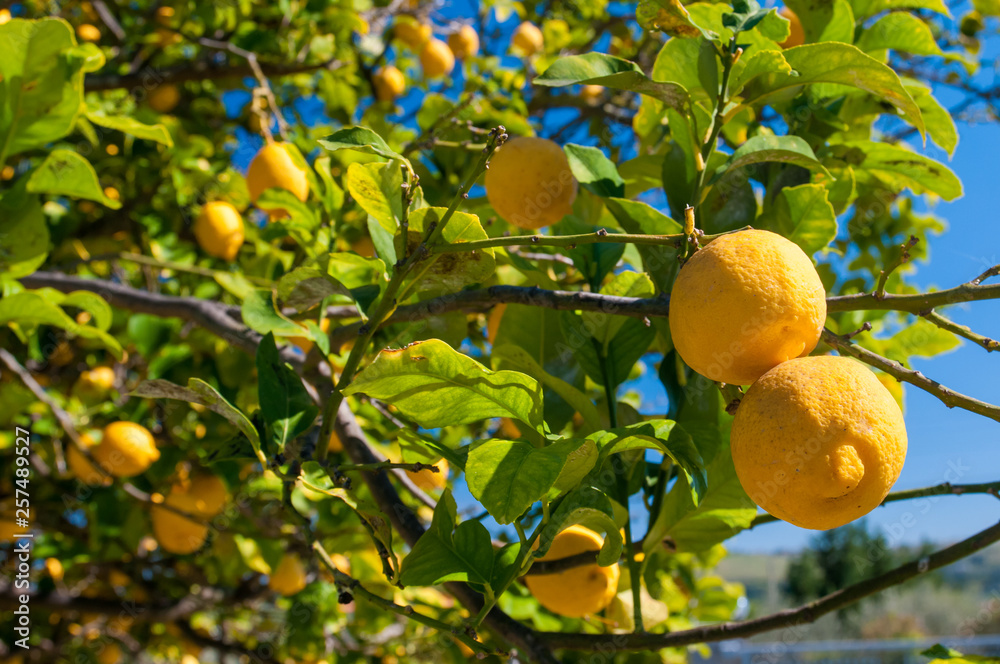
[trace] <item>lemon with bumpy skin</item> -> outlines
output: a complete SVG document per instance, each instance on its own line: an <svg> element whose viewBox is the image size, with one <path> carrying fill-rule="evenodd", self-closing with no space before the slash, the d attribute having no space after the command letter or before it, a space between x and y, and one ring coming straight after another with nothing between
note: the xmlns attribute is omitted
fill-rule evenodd
<svg viewBox="0 0 1000 664"><path fill-rule="evenodd" d="M256 202L263 192L271 188L281 188L290 192L301 201L305 202L309 193L309 184L305 170L293 158L290 152L290 146L284 143L269 143L260 150L250 163L246 178L247 187L252 201ZM287 216L287 211L279 208L268 212L269 217L273 220Z"/></svg>
<svg viewBox="0 0 1000 664"><path fill-rule="evenodd" d="M530 575L525 578L528 589L544 608L559 615L576 618L599 612L608 606L616 595L620 573L617 563L606 568L595 564L575 567L555 574ZM546 554L537 560L544 561L561 559L588 551L599 551L603 544L603 537L591 530L579 525L573 525L558 533Z"/></svg>
<svg viewBox="0 0 1000 664"><path fill-rule="evenodd" d="M178 104L181 98L180 90L176 85L170 84L164 84L151 89L147 97L147 102L151 109L159 113L168 113L174 109Z"/></svg>
<svg viewBox="0 0 1000 664"><path fill-rule="evenodd" d="M533 23L525 21L520 24L515 30L511 38L511 44L522 56L529 57L543 51L544 47L544 39L542 31Z"/></svg>
<svg viewBox="0 0 1000 664"><path fill-rule="evenodd" d="M153 506L151 513L153 534L161 549L169 553L183 555L193 553L201 548L208 536L208 526L195 521L163 507ZM176 484L165 499L165 504L195 517L208 518L210 517L199 510L199 504L204 504L197 495Z"/></svg>
<svg viewBox="0 0 1000 664"><path fill-rule="evenodd" d="M290 596L298 593L307 585L305 568L298 556L294 554L286 553L269 576L268 584L271 589L285 596Z"/></svg>
<svg viewBox="0 0 1000 664"><path fill-rule="evenodd" d="M737 385L749 385L768 370L784 361L810 353L818 342L826 316L825 290L812 262L798 246L778 234L761 230L747 230L720 236L695 253L680 270L671 291L669 325L674 345L683 360L698 373L712 380Z"/></svg>
<svg viewBox="0 0 1000 664"><path fill-rule="evenodd" d="M106 472L118 478L131 477L140 474L150 467L161 455L149 430L138 424L126 421L119 421L106 426L100 443L91 450L91 455Z"/></svg>
<svg viewBox="0 0 1000 664"><path fill-rule="evenodd" d="M485 187L489 203L503 219L518 227L533 230L556 223L572 211L572 206L577 194L578 185L565 154L558 144L550 140L536 137L519 137L507 141L493 154L485 178Z"/></svg>
<svg viewBox="0 0 1000 664"><path fill-rule="evenodd" d="M245 238L244 231L244 224L242 216L232 204L224 201L214 201L206 204L202 209L193 226L193 232L200 247L209 255L228 261L234 260L243 244Z"/></svg>
<svg viewBox="0 0 1000 664"><path fill-rule="evenodd" d="M903 416L894 398L871 371L856 361L844 357L820 356L792 359L770 370L751 386L737 409L731 432L731 449L734 465L741 484L753 501L772 515L800 527L818 530L835 528L864 516L880 504L900 475L908 444Z"/></svg>
<svg viewBox="0 0 1000 664"><path fill-rule="evenodd" d="M378 101L385 102L390 102L401 96L405 92L406 84L404 75L399 69L392 65L388 65L377 70L372 76L372 80L375 96Z"/></svg>
<svg viewBox="0 0 1000 664"><path fill-rule="evenodd" d="M66 456L67 465L72 475L82 482L92 486L106 485L111 483L111 478L101 473L84 455L74 443L67 447ZM89 451L96 445L96 441L88 434L82 434L81 442Z"/></svg>
<svg viewBox="0 0 1000 664"><path fill-rule="evenodd" d="M409 477L417 486L425 491L434 491L444 489L446 485L449 471L449 464L444 458L432 464L437 467L437 472L430 469L425 469L417 472L405 471Z"/></svg>
<svg viewBox="0 0 1000 664"><path fill-rule="evenodd" d="M457 59L464 60L473 57L478 54L480 43L479 36L475 29L470 25L463 25L460 29L449 35L447 44Z"/></svg>
<svg viewBox="0 0 1000 664"><path fill-rule="evenodd" d="M790 34L788 38L779 44L784 49L791 48L805 44L805 35L803 26L797 14L787 7L782 7L778 12L780 16L788 20L790 24Z"/></svg>
<svg viewBox="0 0 1000 664"><path fill-rule="evenodd" d="M424 75L428 79L437 78L451 73L455 64L455 56L444 41L437 39L430 39L423 47L418 55Z"/></svg>

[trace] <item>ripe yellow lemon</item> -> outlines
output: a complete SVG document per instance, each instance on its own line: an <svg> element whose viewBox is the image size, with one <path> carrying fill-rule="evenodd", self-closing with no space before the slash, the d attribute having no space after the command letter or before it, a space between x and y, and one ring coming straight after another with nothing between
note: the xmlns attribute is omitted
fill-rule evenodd
<svg viewBox="0 0 1000 664"><path fill-rule="evenodd" d="M718 237L693 255L679 272L671 292L669 324L674 345L683 360L698 373L712 380L738 385L747 385L781 362L810 353L818 342L826 316L825 290L811 261L798 246L778 234L761 230L747 230Z"/></svg>
<svg viewBox="0 0 1000 664"><path fill-rule="evenodd" d="M196 507L199 513L207 517L215 516L223 510L228 500L228 492L224 483L220 478L214 475L204 474L191 478L186 489L187 493L194 497Z"/></svg>
<svg viewBox="0 0 1000 664"><path fill-rule="evenodd" d="M526 57L532 56L543 51L544 47L544 38L542 32L537 26L530 22L524 21L515 30L511 39L511 45L522 55Z"/></svg>
<svg viewBox="0 0 1000 664"><path fill-rule="evenodd" d="M164 84L151 89L147 97L147 102L151 109L159 113L168 113L174 109L178 104L181 98L180 90L175 84Z"/></svg>
<svg viewBox="0 0 1000 664"><path fill-rule="evenodd" d="M153 534L161 549L169 553L181 555L193 553L202 547L208 535L208 526L183 516L163 507L153 506L151 510L151 518ZM199 497L181 486L174 486L166 498L165 504L188 514L205 519L211 518L199 510Z"/></svg>
<svg viewBox="0 0 1000 664"><path fill-rule="evenodd" d="M9 10L5 8L0 10L0 25L8 23L12 18L11 14Z"/></svg>
<svg viewBox="0 0 1000 664"><path fill-rule="evenodd" d="M449 471L449 467L448 463L444 458L432 464L437 467L438 472L428 469L422 470L418 472L406 471L408 476L417 486L425 491L434 491L444 489L446 485Z"/></svg>
<svg viewBox="0 0 1000 664"><path fill-rule="evenodd" d="M243 218L237 209L230 203L223 201L214 201L206 204L194 223L193 232L200 247L209 255L228 261L234 260L245 239Z"/></svg>
<svg viewBox="0 0 1000 664"><path fill-rule="evenodd" d="M790 34L788 38L779 45L784 49L788 49L797 46L803 45L805 41L805 35L803 26L798 16L790 9L786 7L782 7L778 12L780 16L790 21Z"/></svg>
<svg viewBox="0 0 1000 664"><path fill-rule="evenodd" d="M121 649L117 642L109 641L99 647L96 657L97 664L117 664L121 661L122 657Z"/></svg>
<svg viewBox="0 0 1000 664"><path fill-rule="evenodd" d="M270 143L262 148L252 160L246 178L248 190L252 201L256 202L262 193L270 188L282 188L292 193L301 201L305 201L309 193L309 185L305 170L293 160L287 145L283 143ZM279 209L270 211L269 215L272 220L288 216L286 211Z"/></svg>
<svg viewBox="0 0 1000 664"><path fill-rule="evenodd" d="M306 569L297 554L285 553L278 565L269 576L269 587L276 592L285 596L293 595L301 591L307 585L306 578Z"/></svg>
<svg viewBox="0 0 1000 664"><path fill-rule="evenodd" d="M505 312L507 307L507 303L502 303L495 306L490 312L487 319L487 339L490 344L494 344Z"/></svg>
<svg viewBox="0 0 1000 664"><path fill-rule="evenodd" d="M371 258L376 256L376 250L372 240L369 236L365 235L355 242L350 245L350 249L361 256Z"/></svg>
<svg viewBox="0 0 1000 664"><path fill-rule="evenodd" d="M432 38L432 26L427 24L423 24L410 17L405 17L398 20L395 24L393 30L394 37L408 46L414 51L418 51Z"/></svg>
<svg viewBox="0 0 1000 664"><path fill-rule="evenodd" d="M85 23L77 26L76 31L78 37L80 41L89 42L98 42L101 38L101 31L94 25Z"/></svg>
<svg viewBox="0 0 1000 664"><path fill-rule="evenodd" d="M617 564L605 568L595 564L576 567L556 574L528 575L525 580L529 590L542 606L556 614L568 617L581 617L601 611L608 606L617 593L620 572ZM598 534L580 525L573 525L558 533L546 555L538 559L544 561L561 559L587 551L599 551L604 539Z"/></svg>
<svg viewBox="0 0 1000 664"><path fill-rule="evenodd" d="M99 366L81 373L74 385L74 392L84 401L96 400L104 397L113 389L116 377L113 368L106 366Z"/></svg>
<svg viewBox="0 0 1000 664"><path fill-rule="evenodd" d="M175 14L174 8L167 6L160 6L155 13L155 19L158 24L162 26L168 26L170 25Z"/></svg>
<svg viewBox="0 0 1000 664"><path fill-rule="evenodd" d="M736 412L731 431L732 456L739 480L752 500L770 514L800 527L821 530L838 527L865 515L880 504L900 475L907 448L907 436L902 414L893 397L872 372L858 362L844 357L820 356L788 360L769 371L751 386Z"/></svg>
<svg viewBox="0 0 1000 664"><path fill-rule="evenodd" d="M478 54L480 43L479 36L476 30L470 25L463 25L459 30L449 35L447 44L457 59L464 60L473 57Z"/></svg>
<svg viewBox="0 0 1000 664"><path fill-rule="evenodd" d="M152 434L144 427L138 424L126 421L118 421L105 427L101 442L91 450L92 456L105 471L116 477L130 477L140 474L150 467L160 456Z"/></svg>
<svg viewBox="0 0 1000 664"><path fill-rule="evenodd" d="M455 64L455 56L445 43L438 39L431 39L424 45L419 54L419 58L425 78L437 78L451 73Z"/></svg>
<svg viewBox="0 0 1000 664"><path fill-rule="evenodd" d="M406 87L405 76L399 69L392 65L388 65L375 71L372 77L375 96L378 101L386 102L390 102L403 95Z"/></svg>
<svg viewBox="0 0 1000 664"><path fill-rule="evenodd" d="M95 486L110 484L112 479L101 473L84 455L75 444L69 444L66 451L66 460L68 468L74 477L88 485ZM89 434L83 434L80 441L91 451L97 442Z"/></svg>
<svg viewBox="0 0 1000 664"><path fill-rule="evenodd" d="M526 229L536 229L556 223L566 215L572 212L572 206L577 194L578 185L565 154L558 144L550 140L536 137L519 137L507 141L493 154L485 178L485 187L489 203L503 219L516 226Z"/></svg>
<svg viewBox="0 0 1000 664"><path fill-rule="evenodd" d="M598 105L602 99L604 94L604 87L599 85L588 84L582 86L580 93L581 98L587 105L594 106Z"/></svg>

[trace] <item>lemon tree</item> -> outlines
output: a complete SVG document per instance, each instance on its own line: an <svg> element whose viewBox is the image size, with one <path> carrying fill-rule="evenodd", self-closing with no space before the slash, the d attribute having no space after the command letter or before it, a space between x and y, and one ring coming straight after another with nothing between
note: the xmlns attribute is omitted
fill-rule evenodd
<svg viewBox="0 0 1000 664"><path fill-rule="evenodd" d="M743 588L716 573L729 537L779 520L822 531L855 521L882 503L938 494L996 491L996 483L894 489L907 449L902 390L924 390L945 404L1000 422L1000 408L912 369L912 358L939 355L966 341L996 351L998 342L952 321L946 307L1000 298L997 267L929 293L917 288L907 262L927 259L930 237L945 228L930 205L963 195L960 178L932 154L953 155L958 125L998 98L979 78L981 47L997 37L996 6L978 2L961 17L937 0L801 2L763 9L755 0L513 3L485 0L464 8L420 2L70 2L53 15L45 3L25 0L0 11L0 464L0 551L8 560L27 527L32 533L31 636L11 640L18 597L0 596L0 658L11 662L410 661L679 661L695 646L809 622L1000 540L998 526L780 614L735 621ZM651 406L640 387L659 382L667 406ZM965 98L950 110L937 97L950 84Z"/></svg>

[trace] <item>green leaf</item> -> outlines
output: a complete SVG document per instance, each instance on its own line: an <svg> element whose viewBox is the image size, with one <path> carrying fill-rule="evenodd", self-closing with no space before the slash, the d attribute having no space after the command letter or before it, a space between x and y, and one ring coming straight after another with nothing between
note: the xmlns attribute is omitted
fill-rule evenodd
<svg viewBox="0 0 1000 664"><path fill-rule="evenodd" d="M270 289L256 288L249 293L244 299L241 309L242 320L251 329L261 334L272 334L285 337L303 337L303 330L300 325L281 314L274 302L274 294Z"/></svg>
<svg viewBox="0 0 1000 664"><path fill-rule="evenodd" d="M108 331L113 319L113 310L106 300L96 293L88 291L74 291L67 294L47 289L43 289L46 300L63 308L70 307L80 309L89 313L94 324L99 330Z"/></svg>
<svg viewBox="0 0 1000 664"><path fill-rule="evenodd" d="M282 276L277 285L278 298L286 305L300 311L304 311L317 305L325 299L333 295L341 295L351 299L351 293L345 286L335 279L317 268L307 267L299 267Z"/></svg>
<svg viewBox="0 0 1000 664"><path fill-rule="evenodd" d="M536 448L528 441L510 441L493 439L472 443L465 471L470 492L501 525L513 523L532 505L546 494L558 478L566 462L567 456L583 445L583 440L563 440L545 447Z"/></svg>
<svg viewBox="0 0 1000 664"><path fill-rule="evenodd" d="M707 39L714 35L703 30L693 22L687 10L680 0L640 0L636 12L636 18L642 28L649 30L659 30L672 37L689 38L703 36Z"/></svg>
<svg viewBox="0 0 1000 664"><path fill-rule="evenodd" d="M431 526L420 538L402 562L400 580L404 585L419 586L429 586L451 581L459 581L489 586L493 577L494 553L489 532L479 521L471 520L457 525L457 507L450 490L446 490L437 504Z"/></svg>
<svg viewBox="0 0 1000 664"><path fill-rule="evenodd" d="M673 83L659 83L648 78L635 63L612 56L593 52L589 54L560 57L532 82L539 86L560 87L577 84L596 84L615 89L627 90L655 98L669 106L685 113L689 102L688 93L683 87Z"/></svg>
<svg viewBox="0 0 1000 664"><path fill-rule="evenodd" d="M773 213L768 220L767 227L794 242L809 256L827 247L837 236L837 224L835 212L828 199L828 188L819 184L804 184L794 187L785 187L775 200Z"/></svg>
<svg viewBox="0 0 1000 664"><path fill-rule="evenodd" d="M319 412L318 408L306 390L298 373L280 359L273 334L266 334L257 349L256 362L258 377L258 394L261 412L271 438L278 450L284 449L285 445L310 428Z"/></svg>
<svg viewBox="0 0 1000 664"><path fill-rule="evenodd" d="M891 337L883 339L867 335L864 341L865 347L877 353L908 366L912 357L933 357L953 350L960 345L960 340L953 334L936 326L922 318L917 318L914 322Z"/></svg>
<svg viewBox="0 0 1000 664"><path fill-rule="evenodd" d="M542 431L542 400L541 389L537 381L521 373L510 371L491 371L471 358L456 351L440 340L433 339L414 343L400 350L383 350L370 365L357 375L351 385L344 391L345 395L364 394L395 405L404 416L411 419L424 428L458 425L496 417L509 417L522 421L538 431Z"/></svg>
<svg viewBox="0 0 1000 664"><path fill-rule="evenodd" d="M636 449L652 449L661 452L673 460L688 478L690 487L693 491L694 504L705 494L707 487L706 473L702 457L689 434L669 419L651 420L620 428L599 432L587 437L594 442L600 450L602 461L610 455Z"/></svg>
<svg viewBox="0 0 1000 664"><path fill-rule="evenodd" d="M121 203L106 196L93 167L86 159L73 150L57 149L49 153L41 164L31 172L27 184L27 192L67 196L95 201L111 209L121 209Z"/></svg>
<svg viewBox="0 0 1000 664"><path fill-rule="evenodd" d="M263 460L259 435L256 429L244 413L230 403L210 385L197 378L190 378L186 388L162 379L144 381L132 391L131 396L143 398L180 400L202 405L223 417L239 429L250 442L259 459Z"/></svg>
<svg viewBox="0 0 1000 664"><path fill-rule="evenodd" d="M567 311L561 311L560 322L564 340L562 352L570 357L563 359L575 359L591 379L601 385L609 384L614 388L626 380L634 364L645 354L656 335L655 329L639 319L629 318L622 326L605 350L602 344L591 336L591 331L580 315Z"/></svg>
<svg viewBox="0 0 1000 664"><path fill-rule="evenodd" d="M859 22L889 9L926 9L947 16L952 16L943 0L850 0L856 18Z"/></svg>
<svg viewBox="0 0 1000 664"><path fill-rule="evenodd" d="M769 14L776 10L768 9L761 9L759 3L754 0L733 0L732 4L734 11L723 14L723 25L735 32L741 32L751 30Z"/></svg>
<svg viewBox="0 0 1000 664"><path fill-rule="evenodd" d="M921 111L930 137L934 142L951 156L953 155L958 143L959 137L955 122L951 114L932 94L930 88L914 81L906 80L905 85L906 89L913 97Z"/></svg>
<svg viewBox="0 0 1000 664"><path fill-rule="evenodd" d="M973 7L984 16L1000 16L1000 0L973 0Z"/></svg>
<svg viewBox="0 0 1000 664"><path fill-rule="evenodd" d="M547 388L556 393L581 415L584 421L584 426L581 435L600 429L601 425L600 415L595 405L584 393L565 381L546 372L531 355L528 351L519 346L510 343L493 345L491 356L495 367L507 365L534 378Z"/></svg>
<svg viewBox="0 0 1000 664"><path fill-rule="evenodd" d="M600 294L619 297L644 298L653 297L655 288L649 276L644 273L629 271L622 271L601 287ZM614 311L585 311L581 314L585 325L590 331L590 336L599 343L605 353L618 332L627 322L629 318L619 315L614 315Z"/></svg>
<svg viewBox="0 0 1000 664"><path fill-rule="evenodd" d="M949 168L939 162L911 151L901 146L871 141L855 141L832 146L833 154L854 168L856 176L860 181L864 173L873 176L897 192L908 187L918 194L932 192L949 201L956 199L964 193L960 179Z"/></svg>
<svg viewBox="0 0 1000 664"><path fill-rule="evenodd" d="M332 152L344 149L349 149L378 155L391 160L398 160L409 164L407 159L390 148L383 138L372 130L364 127L356 126L351 126L339 130L326 138L318 141L321 146L327 150Z"/></svg>
<svg viewBox="0 0 1000 664"><path fill-rule="evenodd" d="M63 19L47 18L35 21L15 19L0 26L0 77L0 159L34 148L42 147L69 134L83 106L83 76L85 71L101 67L104 56L95 56L92 48L76 47L70 24Z"/></svg>
<svg viewBox="0 0 1000 664"><path fill-rule="evenodd" d="M346 178L347 189L359 205L387 231L394 234L399 226L402 215L402 202L401 191L402 178L397 162L382 162L378 163L352 163L348 168Z"/></svg>
<svg viewBox="0 0 1000 664"><path fill-rule="evenodd" d="M757 513L757 508L744 491L736 474L731 455L727 446L717 454L715 459L707 468L708 485L699 504L695 505L687 476L682 476L666 495L659 514L645 537L644 550L648 556L667 537L674 541L678 552L702 552L729 538L748 527Z"/></svg>
<svg viewBox="0 0 1000 664"><path fill-rule="evenodd" d="M777 72L757 77L744 102L749 105L759 105L767 102L768 96L793 87L816 83L831 83L858 88L884 100L896 108L899 114L924 135L925 130L919 108L903 87L896 73L890 68L853 46L837 42L826 42L815 44L808 44L784 50L783 56L792 69L792 74Z"/></svg>
<svg viewBox="0 0 1000 664"><path fill-rule="evenodd" d="M471 252L452 252L436 255L417 264L416 275L422 288L438 287L451 291L456 291L470 284L485 282L493 275L496 267L495 254L492 247ZM439 244L454 244L489 239L476 215L455 211L442 229ZM431 223L440 224L447 212L447 208L425 207L413 211L410 215L410 250L414 251Z"/></svg>
<svg viewBox="0 0 1000 664"><path fill-rule="evenodd" d="M916 16L906 12L895 12L884 16L863 31L857 42L857 47L869 54L890 49L917 55L931 56L942 55L941 51L928 24Z"/></svg>
<svg viewBox="0 0 1000 664"><path fill-rule="evenodd" d="M5 199L0 199L0 274L14 279L31 274L43 264L48 256L50 236L41 205L37 196L18 197L19 202L9 209Z"/></svg>
<svg viewBox="0 0 1000 664"><path fill-rule="evenodd" d="M625 231L632 234L671 235L682 233L683 229L681 225L666 215L645 203L617 198L612 198L605 201L605 205ZM637 245L637 249L643 261L643 268L652 280L658 292L669 292L678 268L677 255L677 248L664 245Z"/></svg>
<svg viewBox="0 0 1000 664"><path fill-rule="evenodd" d="M854 42L855 19L851 5L845 0L826 0L825 2L815 3L808 0L790 0L785 4L800 18L807 43L831 42L842 42L850 44Z"/></svg>
<svg viewBox="0 0 1000 664"><path fill-rule="evenodd" d="M162 124L148 125L128 116L113 116L107 115L101 110L91 107L87 109L86 117L90 122L103 127L118 131L127 135L156 142L168 147L173 147L173 140L166 126Z"/></svg>
<svg viewBox="0 0 1000 664"><path fill-rule="evenodd" d="M742 58L734 65L730 86L732 96L738 95L744 88L748 84L760 76L776 72L788 75L792 73L792 69L780 51L769 51L752 52L748 57Z"/></svg>
<svg viewBox="0 0 1000 664"><path fill-rule="evenodd" d="M292 192L281 188L273 187L264 191L254 204L259 208L266 211L283 211L284 215L280 220L280 226L308 248L309 242L303 243L300 231L313 231L319 226L320 218L315 214L310 206L297 198Z"/></svg>
<svg viewBox="0 0 1000 664"><path fill-rule="evenodd" d="M624 182L615 165L599 148L568 144L563 147L568 158L571 170L577 181L593 194L603 197L624 197Z"/></svg>
<svg viewBox="0 0 1000 664"><path fill-rule="evenodd" d="M43 291L23 291L0 299L0 325L14 323L20 326L49 325L66 330L69 334L88 339L94 339L102 343L118 357L121 357L121 346L115 338L97 327L79 324L56 304L48 300ZM60 301L63 295L57 294Z"/></svg>
<svg viewBox="0 0 1000 664"><path fill-rule="evenodd" d="M557 534L572 525L580 524L604 535L604 543L598 555L597 561L602 567L616 564L621 556L623 541L619 528L614 519L614 511L611 501L604 493L593 487L583 486L570 493L560 501L558 507L552 512L550 520L538 538L538 548L534 554L536 558L545 556Z"/></svg>
<svg viewBox="0 0 1000 664"><path fill-rule="evenodd" d="M750 138L732 154L724 165L713 175L712 184L722 178L725 173L756 163L772 162L789 163L830 175L824 166L819 162L808 143L800 137L791 135L777 136L760 135Z"/></svg>

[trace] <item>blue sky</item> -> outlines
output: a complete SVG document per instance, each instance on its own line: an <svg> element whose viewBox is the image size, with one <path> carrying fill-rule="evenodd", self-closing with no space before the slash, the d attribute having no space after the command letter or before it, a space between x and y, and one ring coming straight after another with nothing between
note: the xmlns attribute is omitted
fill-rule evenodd
<svg viewBox="0 0 1000 664"><path fill-rule="evenodd" d="M925 290L952 287L975 277L988 267L1000 262L1000 229L996 209L996 169L992 167L1000 147L1000 124L959 125L960 143L952 160L931 144L925 153L948 163L964 182L965 196L953 203L938 203L932 211L948 222L949 230L931 240L931 261L909 266L912 281ZM1000 480L1000 423L960 410L951 410L923 391L906 386L904 414L910 439L907 460L895 489L905 489L932 485L947 481L963 483ZM892 544L911 544L927 541L945 542L961 539L996 522L1000 514L998 499L988 496L947 496L880 507L868 517L869 523L882 530ZM991 354L966 341L956 350L938 358L913 360L914 367L951 388L990 402L1000 402L1000 353ZM815 533L780 522L741 534L727 542L731 551L751 552L801 549ZM988 336L1000 338L1000 301L955 305L946 311L950 318ZM664 412L665 394L653 370L628 387L642 390L646 406L643 411L652 415ZM446 4L446 19L460 19L474 14L472 0ZM408 117L420 103L422 91L413 90L401 101L399 118ZM961 99L953 91L942 89L934 91L947 108ZM246 101L247 95L233 95L225 101L235 115ZM998 54L996 39L984 45L983 60L987 62ZM518 21L514 17L501 26L501 33L508 36ZM463 486L456 491L461 505L472 501ZM461 86L460 77L446 94L454 99ZM558 120L563 123L575 111L563 111ZM585 133L565 140L585 142ZM490 32L498 26L492 19L486 30ZM444 93L441 83L431 88ZM239 150L248 158L254 152ZM322 110L310 104L313 113Z"/></svg>

